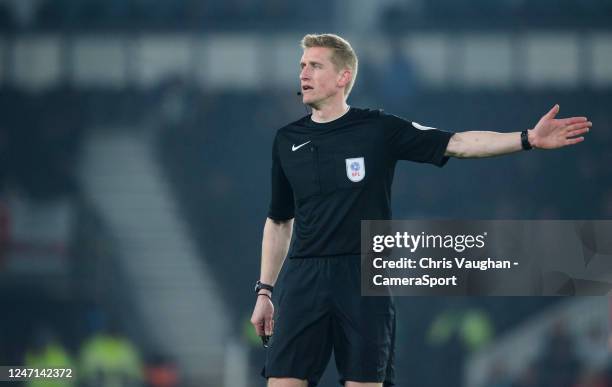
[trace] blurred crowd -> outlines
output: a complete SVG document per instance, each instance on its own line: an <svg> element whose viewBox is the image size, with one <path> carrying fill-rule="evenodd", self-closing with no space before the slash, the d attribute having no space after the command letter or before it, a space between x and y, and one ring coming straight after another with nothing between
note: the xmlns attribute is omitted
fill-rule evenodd
<svg viewBox="0 0 612 387"><path fill-rule="evenodd" d="M176 387L180 385L179 373L176 366L169 358L157 355L147 356L126 336L117 322L107 322L100 311L88 311L77 317L86 322L87 327L82 336L74 331L70 331L68 326L45 324L40 319L28 333L29 341L21 340L20 354L16 356L0 352L2 364L13 364L28 368L45 369L64 369L64 378L52 380L34 379L24 382L23 386L34 387L44 386L85 387ZM64 321L68 325L75 326L74 322Z"/></svg>
<svg viewBox="0 0 612 387"><path fill-rule="evenodd" d="M187 0L178 1L126 0L2 0L0 4L0 29L7 31L26 29L68 29L72 30L89 29L169 29L178 30L193 29L202 31L213 30L245 30L252 29L271 30L281 28L287 29L307 27L313 29L328 27L348 3L338 0L330 1L314 0L307 3L272 0L259 1L249 0L229 0L222 2ZM387 2L387 6L381 11L383 29L395 32L423 28L496 28L518 27L545 28L558 25L581 27L607 26L607 21L612 14L612 5L607 0L542 0L535 2L516 0L489 1L484 0L410 0ZM522 21L517 26L516 20Z"/></svg>
<svg viewBox="0 0 612 387"><path fill-rule="evenodd" d="M552 326L547 337L543 338L543 343L533 343L541 347L538 356L524 369L517 375L510 374L501 360L490 372L489 380L481 387L607 387L612 386L612 358L607 344L608 340L608 332L599 326L593 325L586 334L576 336L569 333L562 321Z"/></svg>
<svg viewBox="0 0 612 387"><path fill-rule="evenodd" d="M122 29L126 30L139 29L206 30L291 29L306 27L315 29L327 27L342 10L345 3L340 0L329 1L315 0L305 3L274 0L258 1L251 0L203 1L189 0L185 1L121 0L2 0L0 4L0 29L6 31L59 29L63 30ZM394 32L435 27L467 29L482 28L547 28L556 26L589 27L606 27L612 12L612 5L607 0L542 0L535 2L520 0L487 1L483 0L411 0L407 1L390 1L381 11L381 29Z"/></svg>
<svg viewBox="0 0 612 387"><path fill-rule="evenodd" d="M499 0L495 1L479 0L414 0L393 2L383 11L381 27L390 32L398 32L425 28L448 29L510 29L525 28L538 29L554 27L561 25L565 27L607 27L609 18L612 13L612 3L605 0L588 0L584 1L564 0L541 0L537 1L517 0Z"/></svg>
<svg viewBox="0 0 612 387"><path fill-rule="evenodd" d="M269 29L281 27L292 28L299 26L323 26L334 18L334 5L321 0L314 0L308 3L295 3L277 0L256 1L248 0L207 1L187 0L177 1L127 0L2 0L0 4L0 29L7 31L18 31L23 29L38 30L106 30L161 29L184 30L194 29L198 31L248 29L256 28ZM325 7L329 11L320 13L308 12L313 7Z"/></svg>
<svg viewBox="0 0 612 387"><path fill-rule="evenodd" d="M76 193L78 189L75 175L80 144L84 130L83 109L80 96L76 91L69 89L60 89L41 94L30 93L4 86L0 91L0 104L2 111L0 118L0 192L9 185L29 197L40 200L46 200Z"/></svg>
<svg viewBox="0 0 612 387"><path fill-rule="evenodd" d="M40 203L61 197L79 199L78 165L84 138L91 130L128 130L145 132L156 140L156 153L190 231L214 274L236 326L250 344L254 368L261 364L262 349L248 322L253 303L251 284L259 271L261 231L267 213L272 140L276 129L309 113L290 89L211 91L189 79L173 76L150 88L77 88L64 84L42 91L15 90L8 81L0 87L0 273L11 246L11 209L6 200L8 191ZM585 115L595 124L585 143L555 152L536 151L486 160L453 160L442 170L412 163L399 163L393 188L395 219L435 218L482 219L608 219L612 217L612 115L612 92L606 89L550 90L533 91L519 88L477 90L429 88L419 80L419 68L398 49L398 41L390 40L391 56L380 65L364 59L349 105L383 110L423 124L453 131L476 130L517 131L532 127L555 102L561 105L560 116ZM308 31L328 30L337 16L341 0L300 2L235 0L221 2L132 0L0 0L0 31L9 32L48 30L75 31L139 29L264 30L308 27ZM398 300L398 356L411 364L399 370L399 380L419 380L429 386L446 386L449 380L460 380L464 356L553 303L555 299L435 300L414 298ZM175 386L181 383L173 360L144 350L114 324L98 324L87 332L79 333L50 324L29 329L27 344L22 337L10 337L8 328L0 331L0 364L73 365L80 371L74 385L111 387L117 385ZM523 26L573 25L579 27L606 26L612 13L612 2L603 0L563 1L418 0L392 3L381 11L380 25L389 33L419 28L498 28L520 20ZM519 375L510 375L502 360L492 372L486 387L600 387L612 385L610 359L600 351L601 330L578 340L559 324L542 345L541 354ZM449 365L446 374L430 359L442 359ZM29 318L15 314L11 318L14 328ZM75 249L75 256L89 257L89 251ZM84 312L71 315L76 320L88 320ZM328 12L312 12L324 7Z"/></svg>
<svg viewBox="0 0 612 387"><path fill-rule="evenodd" d="M157 139L159 160L172 184L178 202L201 248L211 259L207 262L219 280L223 296L236 318L236 331L240 331L253 300L248 296L254 273L258 273L261 228L267 212L270 147L275 130L308 112L296 97L279 91L210 93L180 78L172 78L152 89L99 90L74 90L68 87L37 93L2 88L0 92L6 111L0 119L0 154L4 159L0 166L0 182L4 189L18 190L34 200L46 200L60 195L78 196L79 186L76 171L83 136L93 128L122 126L137 131L147 131ZM410 163L399 165L393 192L395 218L435 217L501 219L609 218L612 214L611 157L609 150L612 140L608 110L612 96L605 92L549 93L438 91L420 89L417 80L409 75L396 79L396 88L383 86L394 82L364 63L363 72L350 102L353 106L388 107L388 111L425 124L455 131L476 129L515 130L531 126L555 102L560 102L562 115L587 114L595 126L584 145L556 152L535 152L491 160L487 162L454 160L442 170ZM427 305L400 307L408 317L415 307L421 312L423 321L406 327L423 331L435 316L436 309ZM512 318L520 307L516 301L513 306L495 312L494 327ZM10 228L10 209L4 206L0 215L3 226L1 236ZM544 355L532 369L540 371L556 357ZM0 260L10 240L1 238ZM400 58L388 66L404 66ZM519 315L524 317L538 309L534 308ZM474 181L487 181L481 185L465 184Z"/></svg>

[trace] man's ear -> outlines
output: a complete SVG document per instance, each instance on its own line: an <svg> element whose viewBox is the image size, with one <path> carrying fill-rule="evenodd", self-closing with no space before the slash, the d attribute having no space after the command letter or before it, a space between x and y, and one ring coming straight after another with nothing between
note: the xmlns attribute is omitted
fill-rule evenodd
<svg viewBox="0 0 612 387"><path fill-rule="evenodd" d="M340 76L338 82L338 86L344 88L350 81L352 76L352 72L348 69L344 69L340 74Z"/></svg>

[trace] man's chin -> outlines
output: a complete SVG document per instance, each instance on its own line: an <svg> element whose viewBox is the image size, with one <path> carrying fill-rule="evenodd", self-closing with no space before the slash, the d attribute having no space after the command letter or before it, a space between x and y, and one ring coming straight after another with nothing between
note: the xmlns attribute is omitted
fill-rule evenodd
<svg viewBox="0 0 612 387"><path fill-rule="evenodd" d="M320 101L314 101L302 99L304 104L312 109L318 110L320 105Z"/></svg>

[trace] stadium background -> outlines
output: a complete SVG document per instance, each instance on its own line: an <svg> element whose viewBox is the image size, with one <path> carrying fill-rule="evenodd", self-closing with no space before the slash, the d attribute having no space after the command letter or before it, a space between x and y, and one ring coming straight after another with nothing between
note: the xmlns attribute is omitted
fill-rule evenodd
<svg viewBox="0 0 612 387"><path fill-rule="evenodd" d="M268 205L271 141L276 129L306 113L297 96L301 36L313 32L335 32L351 40L360 58L360 71L349 105L380 108L426 125L455 131L472 130L516 131L531 127L555 102L561 105L560 116L587 115L595 125L584 144L552 152L532 152L485 160L452 160L444 170L407 162L398 167L393 192L395 218L540 219L609 219L612 215L611 123L612 89L612 1L432 0L229 1L3 0L0 8L0 365L49 364L50 359L75 366L81 385L107 386L117 377L120 385L250 387L264 385L258 374L264 354L248 323L254 300L251 286L258 276L261 233ZM398 301L398 386L599 386L611 383L608 341L608 302L606 298L403 298ZM336 386L333 360L320 386ZM128 361L113 365L120 352Z"/></svg>

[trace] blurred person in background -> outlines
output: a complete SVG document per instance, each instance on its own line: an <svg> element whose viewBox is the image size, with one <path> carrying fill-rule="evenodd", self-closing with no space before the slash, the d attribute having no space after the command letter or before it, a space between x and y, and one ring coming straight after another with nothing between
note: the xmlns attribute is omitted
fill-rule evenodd
<svg viewBox="0 0 612 387"><path fill-rule="evenodd" d="M103 323L99 330L83 342L80 353L79 366L79 378L83 386L102 387L138 387L143 386L144 378L144 369L140 353L133 343L121 333L117 323L112 322L107 325Z"/></svg>
<svg viewBox="0 0 612 387"><path fill-rule="evenodd" d="M168 357L162 354L156 354L147 362L146 371L146 387L178 387L180 380L177 366L175 361Z"/></svg>
<svg viewBox="0 0 612 387"><path fill-rule="evenodd" d="M348 387L394 386L395 306L391 296L361 297L360 248L360 220L365 219L391 219L390 194L395 164L399 159L444 166L450 157L467 158L491 157L535 148L554 149L582 142L591 125L586 117L555 119L560 107L556 105L538 121L533 129L510 133L475 131L454 133L424 126L381 111L351 107L346 103L358 71L358 59L350 43L336 34L305 35L302 41L303 52L300 75L302 102L312 109L312 113L280 129L275 138L272 153L272 197L263 235L260 279L256 282L255 291L257 295L251 321L257 333L269 346L262 374L270 387L293 387L316 386L326 367L333 349L341 383ZM286 256L290 258L279 283L278 314L275 322L272 293Z"/></svg>
<svg viewBox="0 0 612 387"><path fill-rule="evenodd" d="M450 377L454 380L464 380L463 372L464 368L461 360L465 353L474 352L490 343L494 335L492 320L486 312L472 307L466 302L453 302L439 313L433 320L426 335L426 339L429 346L428 350L443 358L446 365L445 373L435 373L438 365L432 363L429 367L431 378L430 382L436 382L432 385L443 385L446 378Z"/></svg>
<svg viewBox="0 0 612 387"><path fill-rule="evenodd" d="M26 351L24 364L26 368L43 369L47 368L72 369L72 378L52 379L48 379L42 378L38 379L32 378L26 382L26 386L31 387L70 387L76 385L76 370L72 359L68 351L61 342L56 332L48 326L42 326L37 329L33 336L34 341L31 347Z"/></svg>
<svg viewBox="0 0 612 387"><path fill-rule="evenodd" d="M553 327L544 344L543 350L541 355L537 362L539 373L539 386L544 387L550 386L567 387L572 387L576 385L580 374L581 366L581 362L576 353L576 347L573 339L567 331L565 324L562 322L557 322Z"/></svg>
<svg viewBox="0 0 612 387"><path fill-rule="evenodd" d="M608 332L600 323L592 322L584 334L577 337L576 352L578 356L582 361L586 367L597 370L603 369L612 358L607 345L607 338Z"/></svg>

